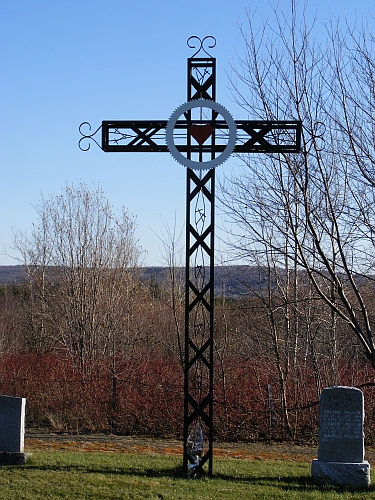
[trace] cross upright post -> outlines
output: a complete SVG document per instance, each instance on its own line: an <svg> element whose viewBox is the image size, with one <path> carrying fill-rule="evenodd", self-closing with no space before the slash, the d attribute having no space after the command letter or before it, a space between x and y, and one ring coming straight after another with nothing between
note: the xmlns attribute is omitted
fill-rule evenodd
<svg viewBox="0 0 375 500"><path fill-rule="evenodd" d="M187 102L178 107L167 120L149 120L105 121L91 134L91 125L84 121L79 128L81 135L79 146L84 152L91 148L83 146L85 140L93 140L104 152L170 152L176 161L187 168L186 219L186 253L184 387L183 466L190 477L200 477L204 472L204 465L208 464L208 475L212 476L213 456L214 358L214 228L215 168L224 162L233 153L294 153L300 151L301 121L288 121L234 120L228 111L216 101L216 59L210 56L206 49L215 47L217 41L211 36L200 39L196 36L188 38L188 46L197 50L188 62ZM101 128L101 145L94 138ZM89 127L89 133L83 133L84 126Z"/></svg>
<svg viewBox="0 0 375 500"><path fill-rule="evenodd" d="M207 172L200 170L196 173L192 168L187 167L187 178L186 245L185 334L184 395L184 470L188 470L191 477L202 476L203 466L208 462L208 474L212 477L213 435L214 332L214 224L215 168L211 168ZM188 102L203 99L215 101L216 95L216 59L211 57L194 57L188 58ZM210 137L211 149L215 144L216 135L209 124L190 125L190 150L186 155L191 161L193 153L192 143L197 143L198 148L203 146ZM206 449L204 454L203 443L199 443L200 429L206 438ZM210 151L210 159L215 159L215 153ZM189 446L189 437L192 433L194 438ZM212 119L215 112L213 109L208 117ZM191 111L186 120L192 120ZM200 157L204 154L199 151Z"/></svg>

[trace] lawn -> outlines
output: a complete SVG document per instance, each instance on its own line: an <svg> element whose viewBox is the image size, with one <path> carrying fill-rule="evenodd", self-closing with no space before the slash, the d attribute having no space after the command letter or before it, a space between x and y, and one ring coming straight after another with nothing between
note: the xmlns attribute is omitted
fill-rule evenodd
<svg viewBox="0 0 375 500"><path fill-rule="evenodd" d="M32 459L25 466L1 467L0 472L0 496L2 500L25 499L173 499L215 500L244 498L249 499L349 499L364 499L375 498L375 486L371 487L365 491L353 491L332 487L317 487L310 479L310 462L293 460L254 460L219 458L214 461L214 479L204 478L199 480L185 479L180 471L181 457L163 454L66 451L33 451Z"/></svg>

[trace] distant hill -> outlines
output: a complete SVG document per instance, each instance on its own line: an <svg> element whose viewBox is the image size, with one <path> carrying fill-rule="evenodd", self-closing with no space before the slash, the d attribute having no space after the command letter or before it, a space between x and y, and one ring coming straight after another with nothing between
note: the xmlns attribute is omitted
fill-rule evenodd
<svg viewBox="0 0 375 500"><path fill-rule="evenodd" d="M215 278L214 287L216 296L237 297L247 293L248 289L259 289L259 271L255 268L243 266L215 266ZM22 283L26 278L24 267L20 265L14 266L0 266L0 285L5 285ZM148 267L143 269L142 281L146 283L153 281L160 286L165 285L169 283L169 270L165 267ZM179 269L181 278L184 281L184 269ZM209 274L209 269L205 267L205 272Z"/></svg>
<svg viewBox="0 0 375 500"><path fill-rule="evenodd" d="M259 290L259 269L246 266L215 266L215 271L214 286L215 296L219 297L224 295L228 298L233 297L238 297L247 294L251 290ZM165 267L150 267L145 269L142 278L143 282L152 281L160 285L169 283L169 270ZM185 269L180 269L181 273L181 279L184 280ZM209 268L205 268L205 272L209 275ZM265 277L261 275L261 279Z"/></svg>
<svg viewBox="0 0 375 500"><path fill-rule="evenodd" d="M20 265L13 266L0 266L0 285L5 285L9 284L20 283L25 280L25 271L24 266Z"/></svg>

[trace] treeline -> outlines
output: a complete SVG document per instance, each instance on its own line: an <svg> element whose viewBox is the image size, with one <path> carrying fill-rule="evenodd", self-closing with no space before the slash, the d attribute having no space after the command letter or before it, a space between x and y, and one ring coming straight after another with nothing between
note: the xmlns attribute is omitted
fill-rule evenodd
<svg viewBox="0 0 375 500"><path fill-rule="evenodd" d="M48 426L56 430L80 432L95 431L181 437L182 431L185 310L185 272L178 264L176 242L173 232L165 242L167 264L163 281L143 276L142 253L135 235L134 219L124 209L115 213L100 187L93 191L84 185L66 187L61 195L42 200L37 209L38 219L29 234L17 233L15 242L24 263L25 282L0 287L0 391L4 394L27 397L27 425ZM312 275L291 256L267 248L254 254L249 267L239 267L216 289L214 329L215 368L214 377L215 439L242 440L277 439L314 442L318 435L318 400L323 387L337 385L362 386L373 382L373 368L365 353L373 359L365 334L370 338L375 317L373 281L370 274L342 273L338 264L334 275L323 270ZM372 386L364 386L366 406L366 440L374 443ZM226 284L235 285L240 294L229 293Z"/></svg>
<svg viewBox="0 0 375 500"><path fill-rule="evenodd" d="M182 271L176 268L173 283L159 285L134 273L122 275L114 301L107 296L116 284L107 275L101 282L92 269L70 275L72 282L37 274L27 283L3 286L0 290L0 390L2 394L27 397L27 425L46 426L56 431L73 432L106 432L181 437L183 424L183 359L184 291ZM293 440L297 442L316 442L318 434L318 400L322 388L334 385L362 386L366 404L366 439L369 444L375 442L374 419L373 370L354 334L313 292L300 278L297 295L286 285L295 283L294 279L278 281L273 275L272 286L266 286L263 273L259 272L259 286L241 298L227 298L224 291L216 300L215 327L215 438L222 440ZM373 296L373 290L362 290L368 295Z"/></svg>

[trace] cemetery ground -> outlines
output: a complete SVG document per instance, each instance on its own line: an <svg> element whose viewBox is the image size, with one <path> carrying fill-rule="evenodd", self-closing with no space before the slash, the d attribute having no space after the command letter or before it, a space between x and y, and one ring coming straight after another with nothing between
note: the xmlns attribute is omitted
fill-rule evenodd
<svg viewBox="0 0 375 500"><path fill-rule="evenodd" d="M214 450L214 478L186 479L181 471L182 447L181 442L174 440L131 437L132 436L47 434L28 429L24 449L34 455L26 465L2 467L0 471L0 490L2 499L87 499L194 499L198 498L217 499L255 498L260 499L330 499L345 498L362 499L375 498L375 484L364 490L355 490L315 485L311 478L311 460L317 456L317 448L289 444L243 443L216 443ZM375 464L375 449L366 449L366 459Z"/></svg>

